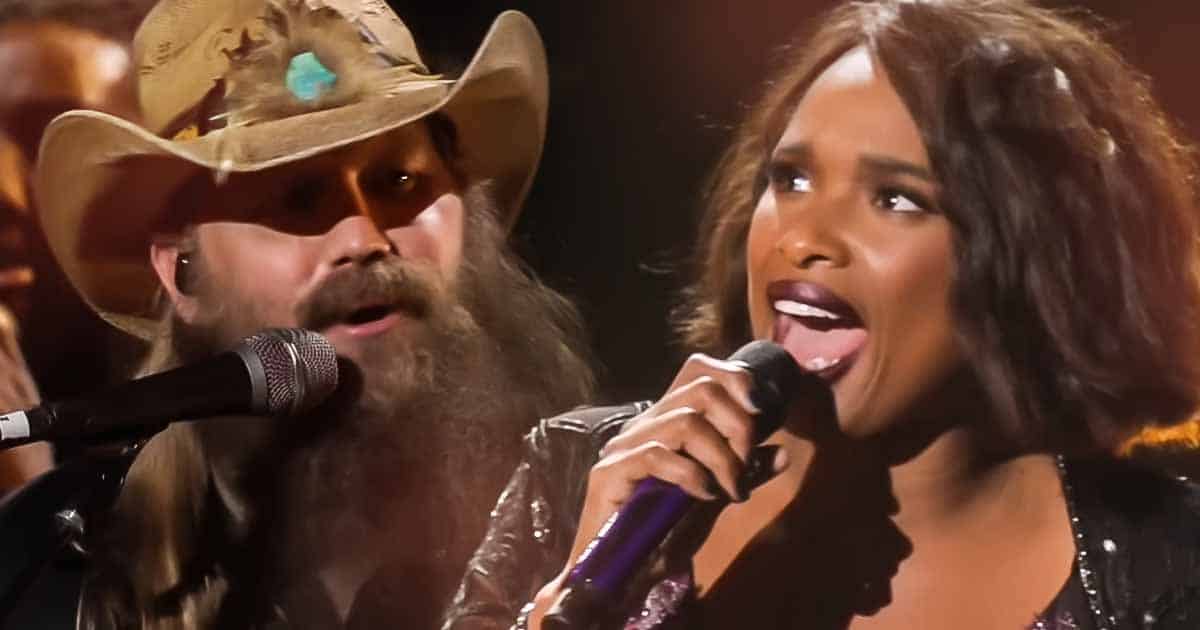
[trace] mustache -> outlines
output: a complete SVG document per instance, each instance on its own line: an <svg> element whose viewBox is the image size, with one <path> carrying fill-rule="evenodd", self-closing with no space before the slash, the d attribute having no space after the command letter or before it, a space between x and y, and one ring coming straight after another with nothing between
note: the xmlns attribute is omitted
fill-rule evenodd
<svg viewBox="0 0 1200 630"><path fill-rule="evenodd" d="M428 318L440 296L432 270L397 258L382 258L363 266L351 265L331 273L296 308L297 321L301 327L317 330L345 321L358 311L369 308L382 308L391 311L402 311L414 318L421 319Z"/></svg>

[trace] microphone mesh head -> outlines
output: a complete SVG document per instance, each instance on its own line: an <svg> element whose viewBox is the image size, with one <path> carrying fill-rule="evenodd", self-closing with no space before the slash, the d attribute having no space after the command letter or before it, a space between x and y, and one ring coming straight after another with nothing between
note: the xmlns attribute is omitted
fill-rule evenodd
<svg viewBox="0 0 1200 630"><path fill-rule="evenodd" d="M338 373L335 350L330 342L320 334L302 329L268 329L260 332L244 340L243 345L259 358L263 367L266 387L266 409L261 411L272 415L297 413L312 408L328 397L336 388L338 381Z"/></svg>

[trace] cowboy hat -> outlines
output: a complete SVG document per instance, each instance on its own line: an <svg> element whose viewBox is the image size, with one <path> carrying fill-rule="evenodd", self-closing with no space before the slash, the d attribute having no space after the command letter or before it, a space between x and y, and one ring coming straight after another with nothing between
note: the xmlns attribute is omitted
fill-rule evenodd
<svg viewBox="0 0 1200 630"><path fill-rule="evenodd" d="M511 227L537 166L544 137L547 102L546 62L538 32L525 15L509 10L496 18L470 63L456 80L432 74L423 65L409 31L383 0L162 0L148 14L134 38L134 55L143 126L98 111L71 111L55 119L45 131L35 175L35 193L40 221L56 258L80 294L107 322L146 340L155 334L154 299L159 283L149 264L149 238L171 213L170 198L189 180L207 171L215 176L268 169L369 139L440 111L454 123L464 172L473 180L491 180L504 225Z"/></svg>

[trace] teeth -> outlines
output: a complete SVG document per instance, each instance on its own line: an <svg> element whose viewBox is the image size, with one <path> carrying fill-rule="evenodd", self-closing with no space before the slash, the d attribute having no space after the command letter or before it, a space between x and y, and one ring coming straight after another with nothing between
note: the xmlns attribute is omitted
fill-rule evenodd
<svg viewBox="0 0 1200 630"><path fill-rule="evenodd" d="M822 357L817 357L807 361L804 365L805 370L812 372L819 372L830 368L840 363L842 359L838 358L832 360Z"/></svg>
<svg viewBox="0 0 1200 630"><path fill-rule="evenodd" d="M773 306L778 312L797 317L808 317L823 318L833 320L838 320L842 318L835 314L808 304L789 300L777 300Z"/></svg>

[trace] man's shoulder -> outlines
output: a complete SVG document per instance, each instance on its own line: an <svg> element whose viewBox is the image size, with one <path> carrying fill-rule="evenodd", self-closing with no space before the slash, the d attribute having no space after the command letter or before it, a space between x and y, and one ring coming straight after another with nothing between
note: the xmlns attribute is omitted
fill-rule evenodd
<svg viewBox="0 0 1200 630"><path fill-rule="evenodd" d="M619 432L624 423L649 407L649 403L645 401L625 404L604 406L582 406L542 421L539 426L543 431L555 433L563 432L591 436L601 436Z"/></svg>
<svg viewBox="0 0 1200 630"><path fill-rule="evenodd" d="M594 463L599 451L607 441L619 433L626 422L649 407L649 402L604 406L582 406L552 417L542 419L526 436L526 446L531 460L551 464L556 467L564 465L589 467Z"/></svg>

